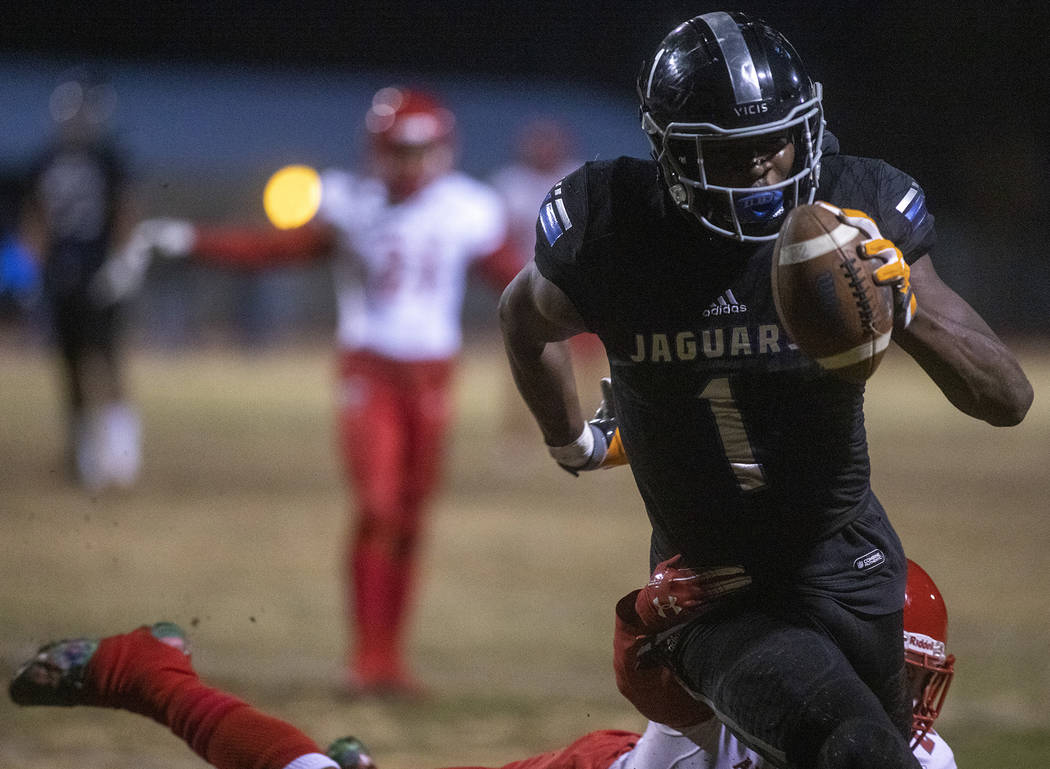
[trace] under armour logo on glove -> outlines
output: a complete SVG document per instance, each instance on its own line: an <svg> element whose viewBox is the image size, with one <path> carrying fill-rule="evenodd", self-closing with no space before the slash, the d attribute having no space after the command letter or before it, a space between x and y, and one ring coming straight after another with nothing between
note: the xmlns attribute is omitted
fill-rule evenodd
<svg viewBox="0 0 1050 769"><path fill-rule="evenodd" d="M667 612L673 612L674 615L679 614L684 610L677 605L677 598L674 596L670 596L665 604L660 604L660 597L653 597L652 602L658 616L662 618L667 618Z"/></svg>
<svg viewBox="0 0 1050 769"><path fill-rule="evenodd" d="M647 584L636 596L635 609L646 633L661 632L721 605L726 599L747 588L752 581L741 566L724 566L699 569L677 566L682 560L682 555L677 555L657 565Z"/></svg>

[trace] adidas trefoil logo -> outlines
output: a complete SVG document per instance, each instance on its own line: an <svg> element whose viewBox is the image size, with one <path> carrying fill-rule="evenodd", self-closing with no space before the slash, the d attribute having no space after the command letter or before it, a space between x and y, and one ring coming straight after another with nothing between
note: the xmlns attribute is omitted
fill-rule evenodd
<svg viewBox="0 0 1050 769"><path fill-rule="evenodd" d="M743 313L747 311L747 306L736 299L731 289L726 289L703 313L704 317Z"/></svg>

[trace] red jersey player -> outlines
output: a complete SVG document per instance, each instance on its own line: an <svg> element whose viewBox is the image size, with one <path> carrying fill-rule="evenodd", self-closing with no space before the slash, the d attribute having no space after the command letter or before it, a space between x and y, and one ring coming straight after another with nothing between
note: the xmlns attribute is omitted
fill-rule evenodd
<svg viewBox="0 0 1050 769"><path fill-rule="evenodd" d="M321 194L316 221L290 230L192 227L183 248L203 259L229 266L260 268L331 253L337 299L338 390L337 395L338 427L344 467L355 498L355 522L348 539L346 555L347 608L353 641L348 653L347 685L352 694L414 695L420 688L408 668L403 650L414 583L424 508L439 479L450 415L450 387L454 364L461 347L461 314L468 269L475 268L500 291L517 269L507 248L505 207L491 188L454 169L454 115L432 96L420 91L386 87L377 92L366 115L372 168L364 175L333 168L320 174Z"/></svg>

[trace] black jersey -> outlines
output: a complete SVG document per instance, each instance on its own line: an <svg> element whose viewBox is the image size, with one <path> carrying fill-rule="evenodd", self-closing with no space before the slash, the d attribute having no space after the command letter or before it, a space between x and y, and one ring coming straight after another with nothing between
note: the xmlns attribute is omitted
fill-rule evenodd
<svg viewBox="0 0 1050 769"><path fill-rule="evenodd" d="M41 207L46 221L49 246L44 267L44 285L49 295L60 297L82 292L108 255L115 217L125 179L125 169L115 149L106 142L76 144L57 144L44 153L34 169L31 192Z"/></svg>
<svg viewBox="0 0 1050 769"><path fill-rule="evenodd" d="M769 286L773 243L744 244L715 236L673 206L655 162L629 158L586 164L555 186L540 209L535 261L541 273L566 293L590 329L602 339L608 354L622 438L654 531L654 543L664 556L681 551L693 565L731 562L766 568L846 525L871 503L862 385L846 383L824 371L791 342L777 318ZM920 188L910 177L879 160L828 154L823 161L818 199L867 212L911 262L931 249L935 231Z"/></svg>

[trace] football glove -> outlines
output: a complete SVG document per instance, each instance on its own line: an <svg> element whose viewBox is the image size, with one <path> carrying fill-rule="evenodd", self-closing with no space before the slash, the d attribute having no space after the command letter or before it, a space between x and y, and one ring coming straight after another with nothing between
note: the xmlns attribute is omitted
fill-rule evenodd
<svg viewBox="0 0 1050 769"><path fill-rule="evenodd" d="M180 258L189 255L193 248L197 239L197 228L191 221L173 218L156 218L146 220L140 223L139 228L153 249L161 256L169 258Z"/></svg>
<svg viewBox="0 0 1050 769"><path fill-rule="evenodd" d="M678 729L684 728L712 718L714 714L707 706L690 696L680 684L669 667L665 666L657 656L647 652L651 645L651 639L640 626L634 608L636 596L639 591L635 590L625 596L617 603L614 636L614 668L617 686L622 695L644 716L650 720Z"/></svg>
<svg viewBox="0 0 1050 769"><path fill-rule="evenodd" d="M126 242L109 256L93 278L89 288L90 295L97 307L105 307L128 299L140 289L154 256L177 257L185 256L192 247L195 236L195 230L192 224L184 220L160 218L140 221L134 228Z"/></svg>
<svg viewBox="0 0 1050 769"><path fill-rule="evenodd" d="M865 213L852 209L837 209L837 216L839 220L862 231L869 238L860 244L859 255L864 259L878 258L883 264L874 271L875 284L892 286L894 290L894 329L901 330L907 328L917 310L917 300L910 283L910 267L905 261L899 248L882 236L876 223Z"/></svg>
<svg viewBox="0 0 1050 769"><path fill-rule="evenodd" d="M716 567L697 570L681 565L682 555L676 555L657 565L648 582L637 594L634 607L642 630L648 634L661 633L722 605L724 601L750 586L752 579L741 566Z"/></svg>
<svg viewBox="0 0 1050 769"><path fill-rule="evenodd" d="M559 447L549 447L550 454L562 468L577 477L580 472L624 465L629 463L620 438L610 379L606 377L600 383L603 398L593 418L586 423L583 432L574 443Z"/></svg>

